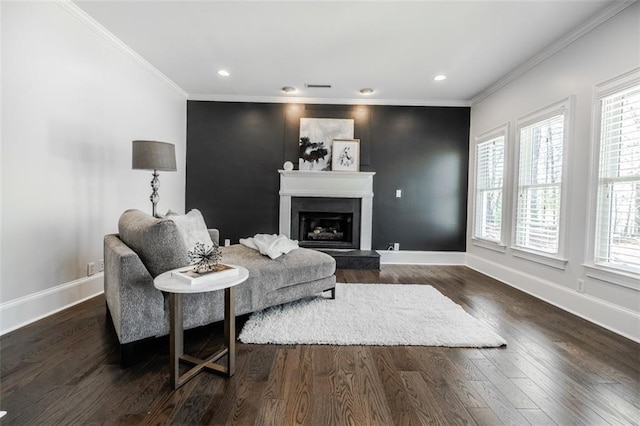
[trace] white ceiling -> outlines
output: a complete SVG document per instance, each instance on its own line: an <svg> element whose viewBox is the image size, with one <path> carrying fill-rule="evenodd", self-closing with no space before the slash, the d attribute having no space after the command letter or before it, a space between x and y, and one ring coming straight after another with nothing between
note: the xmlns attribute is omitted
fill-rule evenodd
<svg viewBox="0 0 640 426"><path fill-rule="evenodd" d="M75 0L77 5L104 27L188 93L189 99L264 101L298 100L308 102L346 102L455 105L466 104L518 69L554 43L600 19L616 4L612 0L500 1L295 1L151 1ZM332 84L332 89L307 89L304 84ZM280 89L284 86L294 86L298 92L286 96ZM376 91L367 97L358 93L365 86ZM217 75L217 69L227 69L231 74L228 78ZM445 73L448 78L441 82L433 81L434 75Z"/></svg>

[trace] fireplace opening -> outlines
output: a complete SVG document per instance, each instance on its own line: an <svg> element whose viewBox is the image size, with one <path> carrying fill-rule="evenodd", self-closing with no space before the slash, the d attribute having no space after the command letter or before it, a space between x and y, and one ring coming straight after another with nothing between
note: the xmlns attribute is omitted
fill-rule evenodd
<svg viewBox="0 0 640 426"><path fill-rule="evenodd" d="M353 218L353 213L308 212L301 212L299 223L300 229L299 234L303 242L316 243L324 244L326 242L352 244L353 232L352 234Z"/></svg>
<svg viewBox="0 0 640 426"><path fill-rule="evenodd" d="M302 197L292 198L291 238L298 240L301 247L335 249L358 249L360 244L360 200L348 198Z"/></svg>

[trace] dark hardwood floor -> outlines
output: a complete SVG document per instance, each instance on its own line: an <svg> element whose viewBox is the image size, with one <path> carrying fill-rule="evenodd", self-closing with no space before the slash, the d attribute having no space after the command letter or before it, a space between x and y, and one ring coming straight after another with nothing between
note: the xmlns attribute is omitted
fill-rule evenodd
<svg viewBox="0 0 640 426"><path fill-rule="evenodd" d="M168 384L168 338L162 338L145 345L131 368L120 368L116 337L106 316L102 295L6 335L0 338L0 410L8 411L1 425L59 424L264 424L285 425L299 423L315 425L424 424L535 424L583 425L634 424L640 423L640 345L619 336L462 266L386 266L379 271L338 271L338 281L352 283L422 283L432 285L473 315L485 322L508 341L508 347L493 349L410 347L237 345L237 369L234 378L226 379L213 374L202 373L175 392ZM222 342L222 324L186 331L186 352L205 355L215 351ZM238 330L246 318L238 318Z"/></svg>

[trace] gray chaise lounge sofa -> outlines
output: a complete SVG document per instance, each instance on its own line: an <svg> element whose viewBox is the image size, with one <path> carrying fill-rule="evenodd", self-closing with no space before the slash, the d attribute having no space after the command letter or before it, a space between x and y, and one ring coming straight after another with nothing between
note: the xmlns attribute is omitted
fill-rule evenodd
<svg viewBox="0 0 640 426"><path fill-rule="evenodd" d="M104 290L108 312L112 320L121 348L121 360L124 366L130 361L134 345L140 341L169 334L169 315L168 298L153 286L153 279L163 272L188 264L187 248L174 221L167 219L158 219L138 210L126 210L119 220L119 233L104 236ZM273 260L242 244L222 248L222 259L224 263L242 265L249 270L250 278L236 288L236 315L245 314L330 290L335 297L335 260L327 254L303 248L296 249ZM184 324L185 330L223 320L223 290L209 293L187 294L184 298ZM214 242L218 242L218 230L210 229L209 234Z"/></svg>

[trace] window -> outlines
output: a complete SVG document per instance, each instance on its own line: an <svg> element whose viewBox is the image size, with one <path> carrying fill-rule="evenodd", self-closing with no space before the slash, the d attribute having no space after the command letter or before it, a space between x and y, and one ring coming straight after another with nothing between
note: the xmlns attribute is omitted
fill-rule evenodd
<svg viewBox="0 0 640 426"><path fill-rule="evenodd" d="M599 150L595 242L595 264L630 272L640 272L640 85L636 82L633 86L611 93L607 92L599 97L599 134L596 139L599 143Z"/></svg>
<svg viewBox="0 0 640 426"><path fill-rule="evenodd" d="M505 135L481 139L476 146L475 197L474 237L480 239L498 243L502 242L503 185L505 154Z"/></svg>
<svg viewBox="0 0 640 426"><path fill-rule="evenodd" d="M515 218L514 247L519 249L530 250L557 258L561 252L560 241L562 184L566 121L567 117L568 101L564 101L560 107L550 107L546 111L526 120L522 120L517 129L518 141L518 173Z"/></svg>

